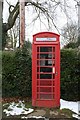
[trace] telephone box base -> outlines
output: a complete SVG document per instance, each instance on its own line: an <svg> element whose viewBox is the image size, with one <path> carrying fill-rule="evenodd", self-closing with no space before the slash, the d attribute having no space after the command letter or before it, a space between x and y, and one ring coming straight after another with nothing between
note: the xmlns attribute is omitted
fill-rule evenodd
<svg viewBox="0 0 80 120"><path fill-rule="evenodd" d="M45 100L47 101L41 100L37 100L36 102L35 100L35 104L32 100L32 106L40 107L53 108L59 108L60 106L60 102L56 102L53 100Z"/></svg>

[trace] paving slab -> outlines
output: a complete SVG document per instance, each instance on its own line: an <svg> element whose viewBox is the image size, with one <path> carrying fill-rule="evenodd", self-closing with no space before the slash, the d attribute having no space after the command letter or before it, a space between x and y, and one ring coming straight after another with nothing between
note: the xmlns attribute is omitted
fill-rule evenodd
<svg viewBox="0 0 80 120"><path fill-rule="evenodd" d="M57 111L50 111L50 115L53 116L51 115L56 115L57 117L58 113Z"/></svg>
<svg viewBox="0 0 80 120"><path fill-rule="evenodd" d="M35 116L39 117L37 116L43 116L47 113L45 112L47 111L38 109L36 110L32 113L31 112L28 116L27 114L27 117Z"/></svg>

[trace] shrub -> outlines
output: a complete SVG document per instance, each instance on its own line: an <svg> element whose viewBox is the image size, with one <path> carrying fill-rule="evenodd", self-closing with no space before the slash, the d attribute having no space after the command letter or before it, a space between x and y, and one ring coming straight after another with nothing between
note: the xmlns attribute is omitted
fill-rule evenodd
<svg viewBox="0 0 80 120"><path fill-rule="evenodd" d="M77 42L75 43L76 42L71 42L67 44L64 48L72 48L73 49L77 47Z"/></svg>
<svg viewBox="0 0 80 120"><path fill-rule="evenodd" d="M32 74L31 67L31 57L28 50L27 49L25 45L23 48L24 49L20 49L16 51L15 56L15 69L16 67L15 71L16 73L15 74L15 78L17 86L16 90L18 93L17 94L21 96L31 96L31 72Z"/></svg>
<svg viewBox="0 0 80 120"><path fill-rule="evenodd" d="M80 81L80 66L79 53L78 55L76 50L63 49L65 50L61 50L61 98L68 100L78 100L78 81Z"/></svg>
<svg viewBox="0 0 80 120"><path fill-rule="evenodd" d="M3 52L2 59L2 67L3 65L2 70L3 70L2 74L3 78L2 83L2 96L5 97L23 96L31 96L31 56L30 56L28 51L25 45L22 49L19 49L14 52Z"/></svg>
<svg viewBox="0 0 80 120"><path fill-rule="evenodd" d="M13 93L11 92L14 92L14 87L13 89L14 85L13 87L14 75L14 53L12 52L3 52L2 57L2 86L3 90L2 88L3 96L8 96Z"/></svg>

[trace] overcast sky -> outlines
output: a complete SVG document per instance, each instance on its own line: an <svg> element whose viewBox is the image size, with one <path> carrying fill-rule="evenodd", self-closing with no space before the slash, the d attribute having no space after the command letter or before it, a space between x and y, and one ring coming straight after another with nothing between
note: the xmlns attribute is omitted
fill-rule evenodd
<svg viewBox="0 0 80 120"><path fill-rule="evenodd" d="M33 17L32 12L30 7L25 7L25 24L26 28L25 31L26 35L26 39L29 38L31 42L32 40L32 35L39 32L43 31L47 31L46 27L43 25L40 26L39 21L40 20L37 20L33 28L33 26L26 26L30 23L31 23ZM67 22L67 21L65 14L62 13L64 12L60 12L59 8L57 11L57 17L55 22L59 29L61 29ZM77 23L77 9L75 8L76 2L73 1L75 0L67 0L68 3L69 1L69 5L71 8L68 12L70 17L72 21L76 21ZM8 16L9 16L8 7L9 7L7 3L6 1L5 3L5 0L4 1L4 5L3 16L3 21L6 22L7 22ZM9 3L15 5L16 4L18 0L7 0ZM57 30L53 27L52 31L51 29L50 31L58 33L57 32ZM44 23L47 23L46 19L45 21L44 19ZM67 20L69 21L71 20L69 19Z"/></svg>

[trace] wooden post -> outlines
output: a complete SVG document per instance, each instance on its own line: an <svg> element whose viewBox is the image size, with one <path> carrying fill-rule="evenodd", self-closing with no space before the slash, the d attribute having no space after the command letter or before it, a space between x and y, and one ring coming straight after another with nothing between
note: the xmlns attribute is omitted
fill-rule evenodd
<svg viewBox="0 0 80 120"><path fill-rule="evenodd" d="M23 45L25 40L25 0L20 0L20 47L21 49Z"/></svg>

